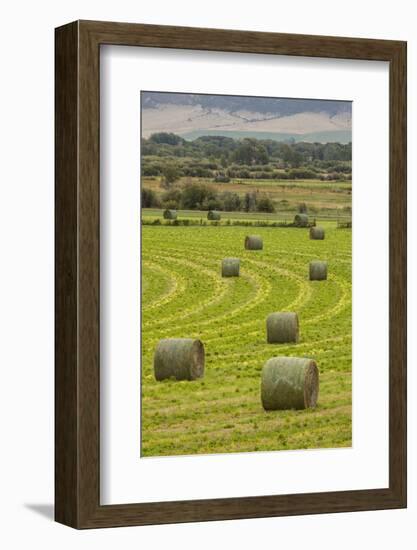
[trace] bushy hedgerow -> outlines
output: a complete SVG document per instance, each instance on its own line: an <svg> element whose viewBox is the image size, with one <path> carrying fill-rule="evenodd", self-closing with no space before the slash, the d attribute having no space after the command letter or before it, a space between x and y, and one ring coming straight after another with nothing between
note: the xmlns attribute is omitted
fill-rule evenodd
<svg viewBox="0 0 417 550"><path fill-rule="evenodd" d="M236 192L224 191L219 193L211 186L200 183L188 182L183 188L175 187L164 192L159 199L153 190L146 188L142 188L142 207L147 208L181 209L188 210L209 210L259 212L275 212L275 206L273 201L266 195L261 195L255 192L246 193L242 199Z"/></svg>

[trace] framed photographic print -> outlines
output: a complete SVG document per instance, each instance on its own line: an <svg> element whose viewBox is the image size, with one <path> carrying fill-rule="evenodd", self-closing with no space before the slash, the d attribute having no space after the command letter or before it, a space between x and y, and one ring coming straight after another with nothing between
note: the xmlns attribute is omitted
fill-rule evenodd
<svg viewBox="0 0 417 550"><path fill-rule="evenodd" d="M405 42L84 21L76 21L56 30L56 520L76 529L397 508L406 507L406 46Z"/></svg>

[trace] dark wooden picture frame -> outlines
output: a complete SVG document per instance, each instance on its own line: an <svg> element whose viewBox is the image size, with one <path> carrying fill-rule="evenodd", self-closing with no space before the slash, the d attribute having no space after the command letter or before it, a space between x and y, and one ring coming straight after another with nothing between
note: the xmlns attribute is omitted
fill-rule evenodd
<svg viewBox="0 0 417 550"><path fill-rule="evenodd" d="M56 49L56 142L56 297L55 362L55 521L77 528L90 528L338 512L402 508L406 507L406 42L393 41L252 32L103 22L77 21L56 29L55 41ZM389 202L389 487L378 489L299 494L116 505L100 505L100 476L99 447L100 443L99 268L99 97L99 68L100 46L107 44L182 49L383 61L389 62L390 101L389 160Z"/></svg>

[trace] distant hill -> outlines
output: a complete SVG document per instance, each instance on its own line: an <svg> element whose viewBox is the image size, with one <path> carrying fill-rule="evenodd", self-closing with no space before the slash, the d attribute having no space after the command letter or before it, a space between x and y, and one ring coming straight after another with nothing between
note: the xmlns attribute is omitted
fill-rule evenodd
<svg viewBox="0 0 417 550"><path fill-rule="evenodd" d="M182 137L187 140L193 140L202 136L212 136L219 135L236 139L250 137L265 140L271 139L276 141L297 142L322 143L337 142L343 144L351 143L351 132L342 130L338 131L317 132L302 134L295 134L271 132L256 132L234 131L198 130L182 134Z"/></svg>
<svg viewBox="0 0 417 550"><path fill-rule="evenodd" d="M157 132L173 132L187 139L192 139L204 135L222 135L232 137L254 137L284 141L290 140L297 141L337 142L346 143L351 142L351 102L347 101L271 98L153 92L141 92L142 116L142 130L143 138Z"/></svg>

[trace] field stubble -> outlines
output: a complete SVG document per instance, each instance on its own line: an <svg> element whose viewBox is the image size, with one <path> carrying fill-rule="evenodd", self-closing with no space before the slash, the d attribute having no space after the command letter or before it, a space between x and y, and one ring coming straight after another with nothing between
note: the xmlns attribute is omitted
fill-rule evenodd
<svg viewBox="0 0 417 550"><path fill-rule="evenodd" d="M243 227L202 227L142 226L142 456L154 456L315 448L346 447L351 446L351 232L328 224L325 241L310 241L306 229L256 228L263 240L265 249L258 251L244 250L243 243L248 230ZM320 373L320 394L317 408L309 410L264 412L260 400L260 373L265 360L276 355L311 357L316 360ZM155 381L153 370L153 353L159 339L173 337L199 338L205 343L206 365L204 378L193 382ZM300 319L300 344L266 344L265 318L272 311L297 311ZM224 278L220 277L221 259L229 256L241 258L240 277ZM309 262L316 259L328 261L328 281L308 281Z"/></svg>

